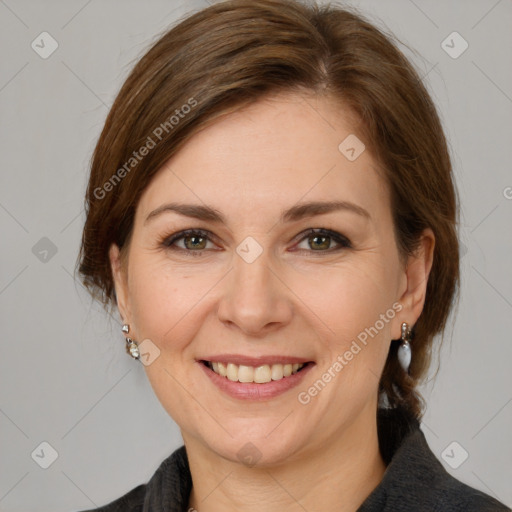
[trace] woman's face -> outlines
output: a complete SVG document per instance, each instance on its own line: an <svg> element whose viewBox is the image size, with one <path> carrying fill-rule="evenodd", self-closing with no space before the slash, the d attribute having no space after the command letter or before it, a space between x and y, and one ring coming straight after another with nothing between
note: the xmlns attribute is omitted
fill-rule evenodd
<svg viewBox="0 0 512 512"><path fill-rule="evenodd" d="M111 248L118 303L123 320L131 325L130 336L141 344L146 373L160 402L181 428L183 436L228 459L273 464L311 452L354 429L356 423L368 425L375 419L379 383L391 340L400 337L400 322L414 324L421 311L430 264L427 257L411 260L408 269L401 267L393 230L389 190L376 171L376 163L354 135L355 129L345 111L328 98L283 93L221 118L195 136L163 167L145 190L138 204L126 268L119 267L117 246ZM292 363L309 363L288 377ZM321 208L320 204L339 201L339 208ZM188 235L171 238L184 230L200 231ZM225 363L209 369L204 362ZM181 205L182 213L164 206Z"/></svg>

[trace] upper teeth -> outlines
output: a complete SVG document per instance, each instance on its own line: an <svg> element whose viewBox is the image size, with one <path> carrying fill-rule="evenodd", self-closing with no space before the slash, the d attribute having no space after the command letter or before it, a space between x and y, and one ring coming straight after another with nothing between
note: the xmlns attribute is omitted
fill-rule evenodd
<svg viewBox="0 0 512 512"><path fill-rule="evenodd" d="M301 368L306 364L304 363L263 365L256 367L241 365L237 365L232 363L212 362L208 362L208 366L216 373L233 381L237 381L245 383L266 383L272 380L278 380L296 373Z"/></svg>

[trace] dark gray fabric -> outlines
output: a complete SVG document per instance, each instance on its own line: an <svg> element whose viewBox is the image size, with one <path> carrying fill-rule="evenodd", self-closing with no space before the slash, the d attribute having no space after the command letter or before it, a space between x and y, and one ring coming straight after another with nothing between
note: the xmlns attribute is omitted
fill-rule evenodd
<svg viewBox="0 0 512 512"><path fill-rule="evenodd" d="M357 512L508 512L512 510L490 496L470 487L451 476L444 468L430 449L418 422L401 409L392 410L378 409L378 429L380 450L387 467L382 480L359 508ZM192 483L185 446L182 446L165 459L147 484L139 485L120 498L103 507L81 512L176 512L187 512Z"/></svg>

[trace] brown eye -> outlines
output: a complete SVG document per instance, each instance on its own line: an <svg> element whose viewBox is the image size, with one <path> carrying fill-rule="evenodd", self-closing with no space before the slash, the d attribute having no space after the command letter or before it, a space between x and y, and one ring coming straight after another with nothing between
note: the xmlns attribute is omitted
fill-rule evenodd
<svg viewBox="0 0 512 512"><path fill-rule="evenodd" d="M337 251L343 248L351 248L351 243L347 238L336 232L324 229L312 229L307 232L300 242L307 241L308 249L300 248L300 250L309 250L309 252L330 252ZM333 242L339 245L337 247L331 248Z"/></svg>
<svg viewBox="0 0 512 512"><path fill-rule="evenodd" d="M311 248L315 250L322 249L328 249L330 245L331 239L330 237L322 235L318 235L314 234L316 235L310 235L308 238L308 243L310 244Z"/></svg>
<svg viewBox="0 0 512 512"><path fill-rule="evenodd" d="M195 235L187 235L181 238L184 240L184 244L187 249L198 249L200 250L205 249L205 244L208 238L204 237Z"/></svg>
<svg viewBox="0 0 512 512"><path fill-rule="evenodd" d="M185 230L187 231L182 231L164 239L161 243L166 248L179 250L190 253L195 252L199 252L207 249L207 243L211 241L207 232L200 230Z"/></svg>

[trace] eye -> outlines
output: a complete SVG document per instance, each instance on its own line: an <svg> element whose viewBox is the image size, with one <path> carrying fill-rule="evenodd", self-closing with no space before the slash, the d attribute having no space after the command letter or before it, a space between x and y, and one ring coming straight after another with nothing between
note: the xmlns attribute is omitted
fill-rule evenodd
<svg viewBox="0 0 512 512"><path fill-rule="evenodd" d="M208 232L203 230L195 230L191 229L176 233L169 237L165 238L161 241L161 245L170 249L175 249L185 251L188 253L195 253L194 255L200 255L202 251L207 249L207 243L211 242L210 237ZM183 241L183 244L180 246L179 242Z"/></svg>
<svg viewBox="0 0 512 512"><path fill-rule="evenodd" d="M350 241L344 236L337 232L321 228L316 229L309 229L301 239L301 244L304 240L314 252L332 252L340 250L343 248L351 248L352 246ZM335 249L330 248L333 239L339 246L334 248Z"/></svg>

